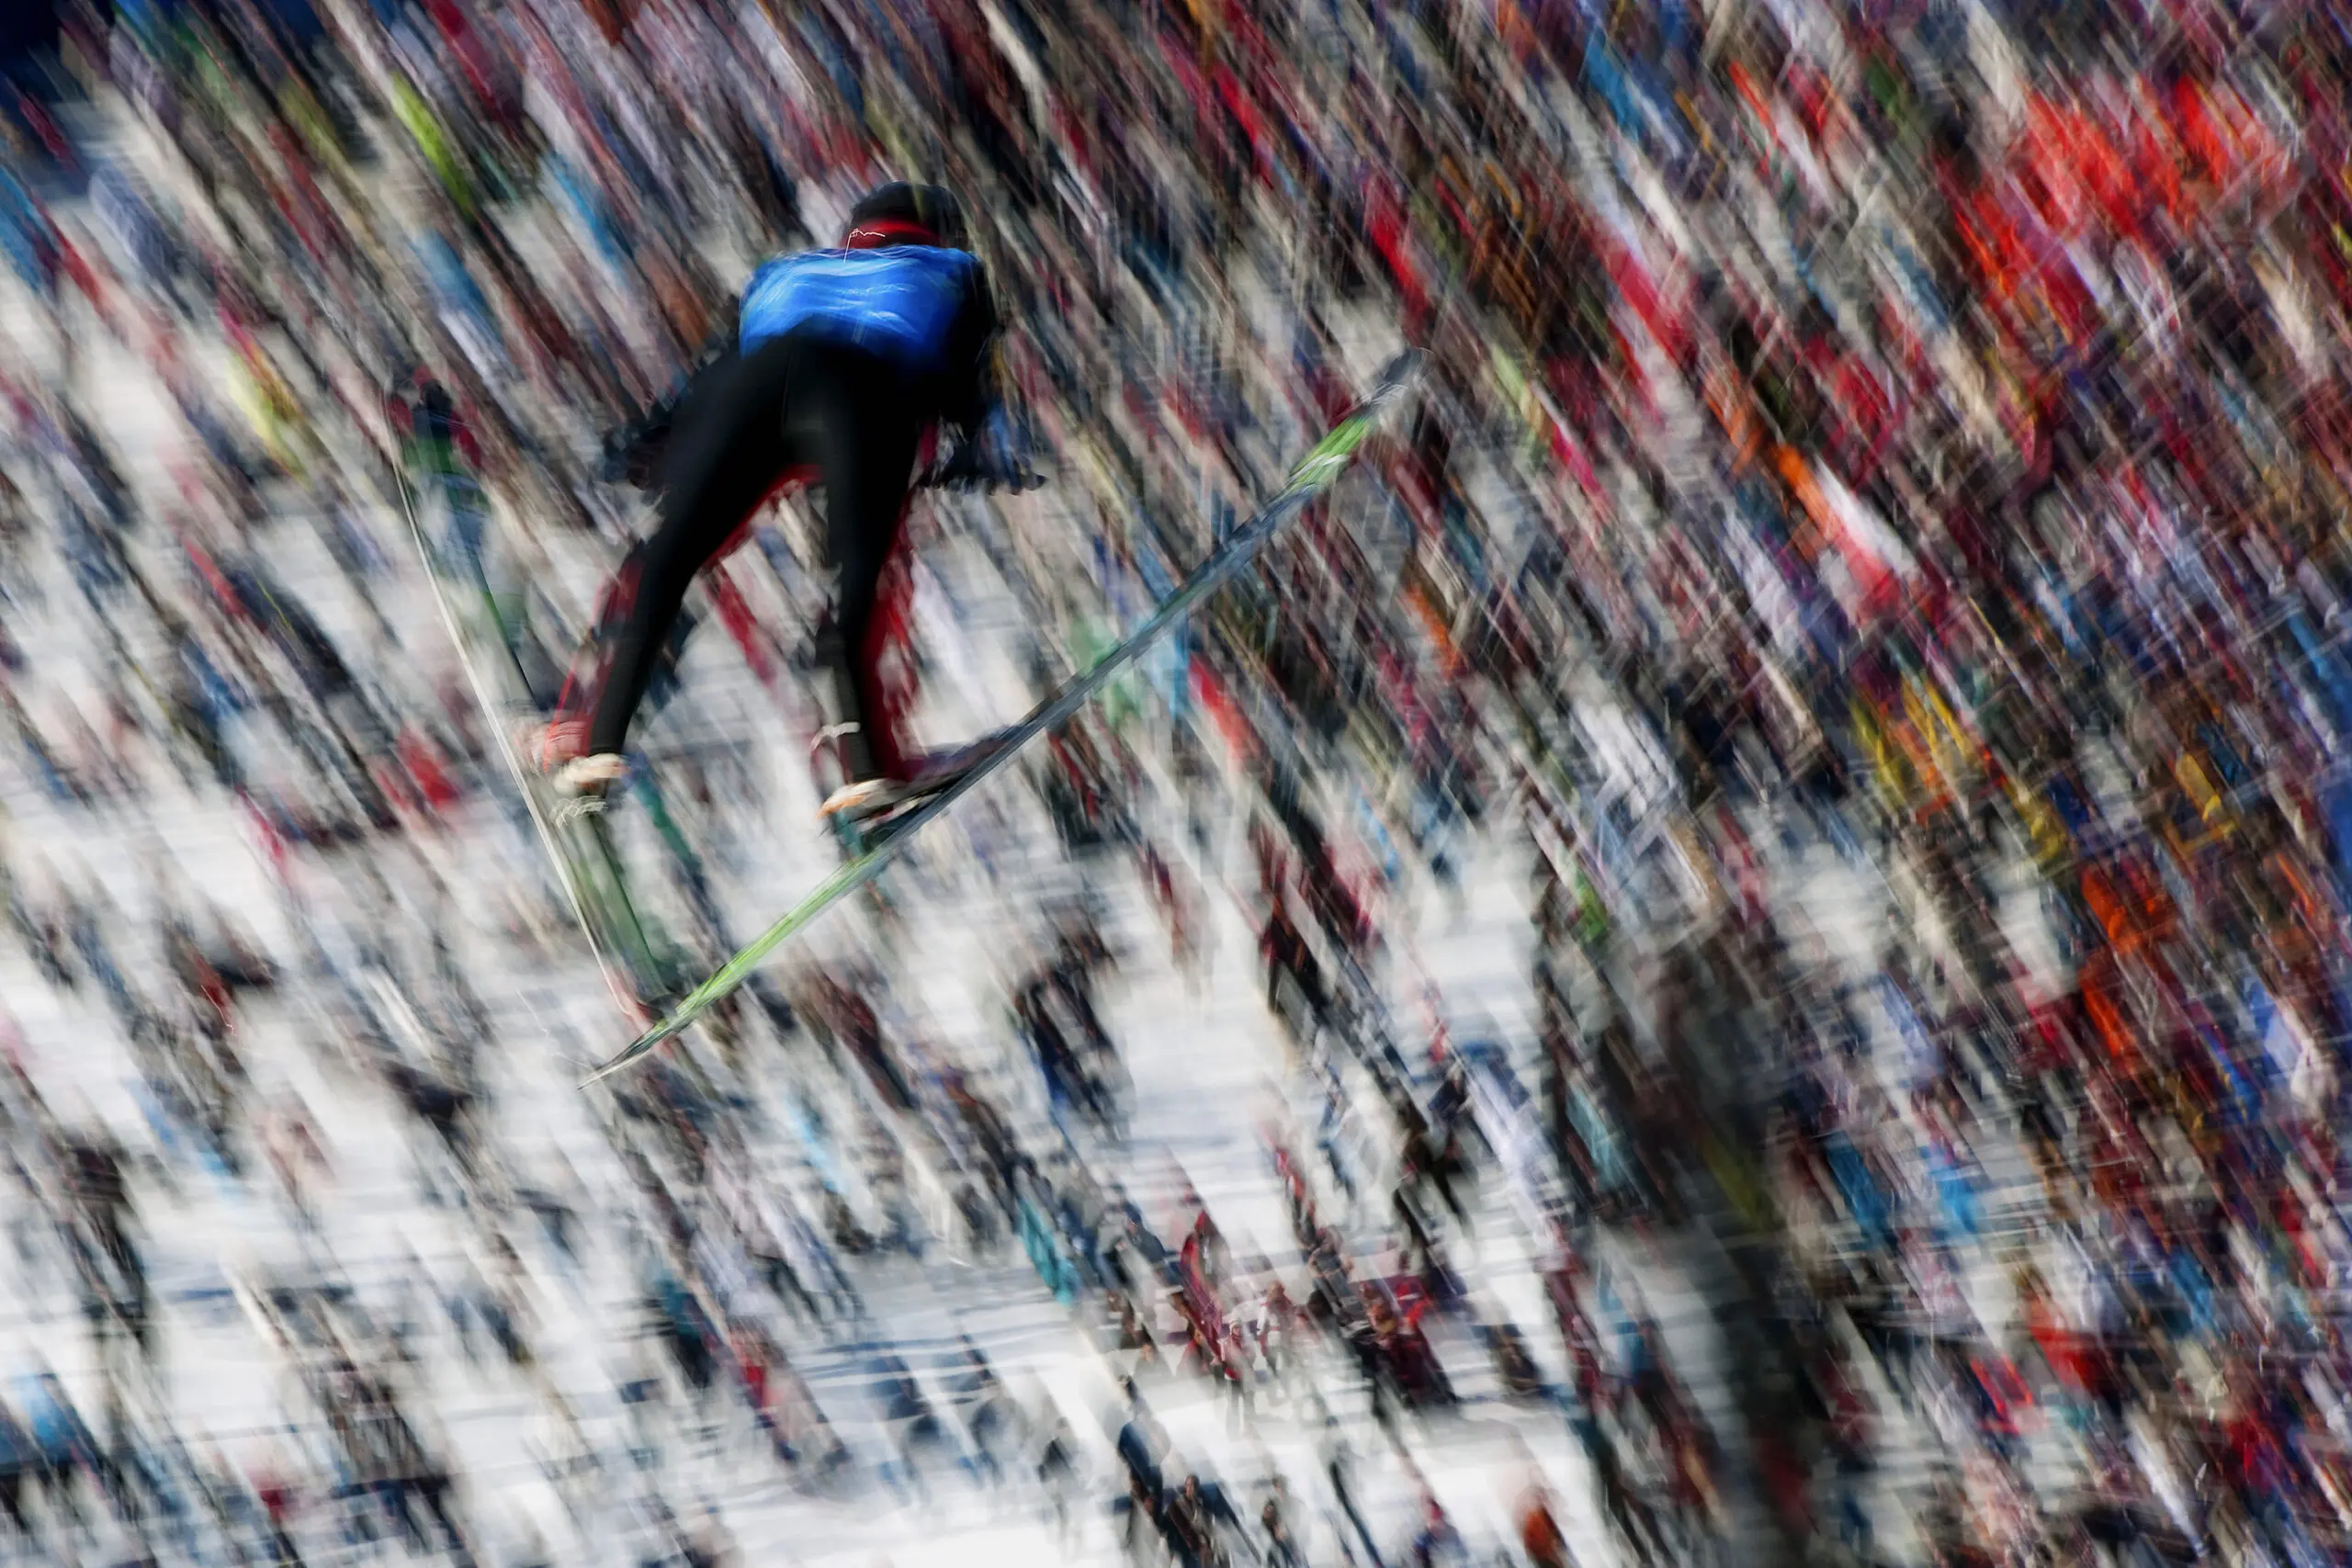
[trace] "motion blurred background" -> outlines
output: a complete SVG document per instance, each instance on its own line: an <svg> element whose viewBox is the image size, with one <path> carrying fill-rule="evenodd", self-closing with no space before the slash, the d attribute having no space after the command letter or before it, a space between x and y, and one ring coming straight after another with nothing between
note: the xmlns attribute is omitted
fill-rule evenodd
<svg viewBox="0 0 2352 1568"><path fill-rule="evenodd" d="M2347 778L2346 14L2326 0L85 0L4 5L0 46L0 801L6 804L6 1259L0 1281L0 1559L44 1563L2321 1563L2352 1548L2343 1313ZM894 177L955 188L1007 319L1002 360L1048 484L1028 494L920 496L895 599L920 728L944 740L1010 720L1113 645L1256 508L1401 344L1430 353L1409 406L1240 581L642 1069L582 1091L578 1073L628 1037L501 756L529 705L484 712L431 574L493 604L518 671L560 671L648 508L607 474L611 438L674 385L763 256L833 241L858 195ZM841 861L817 807L810 629L828 588L808 503L788 500L705 582L639 740L650 781L608 818L661 943L704 974Z"/></svg>

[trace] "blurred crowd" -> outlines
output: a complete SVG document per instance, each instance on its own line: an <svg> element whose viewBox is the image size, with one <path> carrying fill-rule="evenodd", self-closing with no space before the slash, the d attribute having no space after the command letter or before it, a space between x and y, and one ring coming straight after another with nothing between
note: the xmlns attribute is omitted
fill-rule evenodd
<svg viewBox="0 0 2352 1568"><path fill-rule="evenodd" d="M146 1124L109 1122L28 1050L1 1089L23 1297L70 1295L96 1349L76 1386L40 1362L0 1399L0 1503L35 1560L296 1562L398 1540L460 1561L586 1560L488 1530L503 1479L461 1464L430 1393L477 1358L528 1392L538 1476L631 1563L729 1562L728 1513L666 1446L752 1447L808 1496L926 1497L954 1470L1150 1562L2335 1562L2352 1548L2338 1152L2352 681L2345 642L2346 30L2324 4L1326 4L677 0L146 0L66 8L48 73L0 105L0 238L18 289L0 383L0 685L17 767L7 915L40 980L118 1039ZM1006 367L1056 481L1044 497L922 510L910 582L910 671L951 690L969 643L1009 638L1034 697L1094 656L1252 510L1400 338L1430 352L1413 408L1254 572L863 905L858 962L783 962L697 1040L589 1097L610 1179L551 1157L512 1068L516 975L582 974L577 940L428 605L395 470L552 669L639 518L605 453L702 351L759 255L829 239L850 200L890 176L957 189L1003 299ZM1129 1134L1143 1107L1118 999L1154 975L1263 999L1283 1041L1261 1144L1290 1230L1262 1257ZM185 1424L148 1276L157 1211L201 1183L269 1195L316 1256L231 1269L225 1293L283 1376L284 1434L233 1454ZM680 815L636 847L677 887L686 946L724 956L709 873L787 814L720 740L707 652L677 672L654 761ZM912 1348L885 1321L922 1269L1020 1267L1119 1371L1107 1425L995 1370L983 1336ZM302 1083L408 1129L412 1181L469 1237L461 1273L362 1291L333 1262L340 1145ZM790 728L818 564L789 509L710 584L707 608ZM1001 962L988 1052L930 1042L921 903L956 891L1027 909L1035 940ZM1494 1521L1455 1518L1424 1475L1478 1403L1577 1445ZM1154 1413L1207 1390L1240 1432L1306 1433L1313 1472L1215 1474ZM239 912L178 866L175 823L198 807L235 815L281 906ZM1452 982L1427 941L1475 918L1511 933L1509 984ZM630 1280L631 1331L583 1345L555 1304L608 1273ZM255 1017L299 1021L302 1071L254 1057ZM1708 1309L1669 1335L1668 1294Z"/></svg>

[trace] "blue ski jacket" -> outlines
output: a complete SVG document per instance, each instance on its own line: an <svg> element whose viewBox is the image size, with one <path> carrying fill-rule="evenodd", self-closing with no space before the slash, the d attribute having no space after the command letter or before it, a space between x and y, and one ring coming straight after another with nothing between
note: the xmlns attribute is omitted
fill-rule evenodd
<svg viewBox="0 0 2352 1568"><path fill-rule="evenodd" d="M790 331L812 332L869 350L901 367L911 378L938 386L944 396L943 414L960 424L978 410L978 371L996 322L980 261L968 252L921 244L859 250L814 250L770 260L756 272L743 289L739 314L738 351L744 354Z"/></svg>

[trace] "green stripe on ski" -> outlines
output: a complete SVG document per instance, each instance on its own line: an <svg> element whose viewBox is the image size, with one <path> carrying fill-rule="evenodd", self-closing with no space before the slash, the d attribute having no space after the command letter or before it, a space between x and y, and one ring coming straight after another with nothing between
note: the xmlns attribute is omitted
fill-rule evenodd
<svg viewBox="0 0 2352 1568"><path fill-rule="evenodd" d="M640 914L630 893L622 862L602 817L586 817L567 824L559 821L559 832L587 840L586 853L581 857L591 868L598 886L599 914L607 937L625 951L641 996L655 997L669 989L670 954L655 930Z"/></svg>
<svg viewBox="0 0 2352 1568"><path fill-rule="evenodd" d="M1419 370L1421 355L1409 349L1385 366L1372 393L1301 458L1276 496L1239 528L1118 645L1043 702L1008 733L1000 750L898 821L889 838L841 866L775 922L674 1005L672 1012L582 1079L582 1088L622 1070L681 1033L735 988L779 946L803 931L842 897L871 881L898 858L920 831L1038 737L1070 717L1121 670L1134 661L1197 604L1240 570L1284 522L1331 486Z"/></svg>

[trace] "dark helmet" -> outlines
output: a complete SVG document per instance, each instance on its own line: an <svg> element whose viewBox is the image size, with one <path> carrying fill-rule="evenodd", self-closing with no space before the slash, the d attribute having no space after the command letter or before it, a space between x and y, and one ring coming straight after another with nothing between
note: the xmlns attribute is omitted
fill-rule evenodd
<svg viewBox="0 0 2352 1568"><path fill-rule="evenodd" d="M952 193L941 186L895 182L876 188L860 199L852 209L842 243L846 250L912 244L964 249L967 245L965 220L960 204Z"/></svg>

